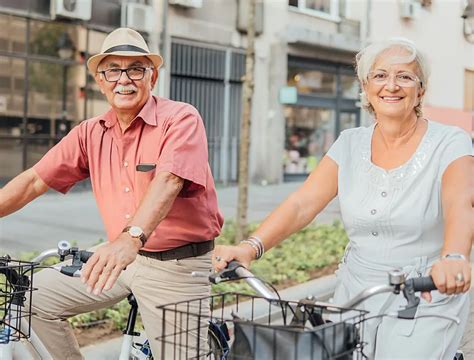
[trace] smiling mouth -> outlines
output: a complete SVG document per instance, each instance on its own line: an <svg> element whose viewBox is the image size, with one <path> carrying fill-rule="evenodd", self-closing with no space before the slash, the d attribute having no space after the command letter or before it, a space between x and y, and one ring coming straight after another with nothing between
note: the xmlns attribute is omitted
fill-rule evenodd
<svg viewBox="0 0 474 360"><path fill-rule="evenodd" d="M383 101L388 102L397 102L403 99L405 97L388 96L382 96L380 97Z"/></svg>
<svg viewBox="0 0 474 360"><path fill-rule="evenodd" d="M116 94L123 95L130 95L136 92L133 90L122 90L124 91L120 91L116 92Z"/></svg>

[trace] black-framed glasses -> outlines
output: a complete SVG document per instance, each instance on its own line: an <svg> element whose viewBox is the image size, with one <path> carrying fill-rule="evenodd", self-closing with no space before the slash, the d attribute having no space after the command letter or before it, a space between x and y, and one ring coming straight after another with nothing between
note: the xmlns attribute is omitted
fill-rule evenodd
<svg viewBox="0 0 474 360"><path fill-rule="evenodd" d="M153 67L132 67L124 69L118 68L113 68L97 72L103 74L106 81L110 82L114 82L118 81L121 77L123 72L125 72L127 76L130 80L135 81L142 80L147 70L153 69Z"/></svg>

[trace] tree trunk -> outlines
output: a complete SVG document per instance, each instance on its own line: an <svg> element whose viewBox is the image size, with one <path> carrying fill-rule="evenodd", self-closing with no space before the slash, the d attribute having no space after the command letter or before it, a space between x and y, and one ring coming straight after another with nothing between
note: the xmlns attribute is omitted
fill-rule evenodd
<svg viewBox="0 0 474 360"><path fill-rule="evenodd" d="M242 118L240 132L239 167L238 180L238 200L236 237L235 241L239 242L246 236L248 199L249 167L250 128L251 118L252 101L254 86L255 39L255 18L256 0L248 0L248 13L247 36L248 42L246 52L246 71L243 85L242 108Z"/></svg>

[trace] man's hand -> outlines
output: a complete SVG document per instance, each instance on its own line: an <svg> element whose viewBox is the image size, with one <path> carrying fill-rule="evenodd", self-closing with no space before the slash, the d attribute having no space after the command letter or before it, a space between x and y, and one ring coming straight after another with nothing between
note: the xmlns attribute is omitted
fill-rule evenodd
<svg viewBox="0 0 474 360"><path fill-rule="evenodd" d="M103 289L108 290L112 288L123 269L134 261L141 246L141 242L137 239L132 239L128 233L122 233L116 240L100 247L88 261L83 268L81 279L83 283L87 283L87 291L96 295L100 295Z"/></svg>

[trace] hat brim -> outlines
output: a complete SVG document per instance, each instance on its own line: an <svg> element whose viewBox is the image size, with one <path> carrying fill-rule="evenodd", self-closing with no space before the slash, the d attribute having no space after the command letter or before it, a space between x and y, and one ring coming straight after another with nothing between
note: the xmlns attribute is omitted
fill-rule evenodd
<svg viewBox="0 0 474 360"><path fill-rule="evenodd" d="M114 52L103 54L105 53L95 55L89 58L87 62L87 67L90 73L94 75L97 71L98 66L103 59L109 56L135 57L146 57L152 61L154 68L159 69L163 63L163 59L160 55L153 53L147 53L127 51L118 51Z"/></svg>

